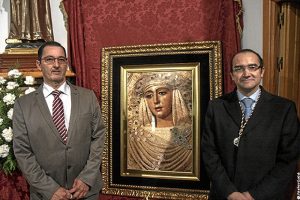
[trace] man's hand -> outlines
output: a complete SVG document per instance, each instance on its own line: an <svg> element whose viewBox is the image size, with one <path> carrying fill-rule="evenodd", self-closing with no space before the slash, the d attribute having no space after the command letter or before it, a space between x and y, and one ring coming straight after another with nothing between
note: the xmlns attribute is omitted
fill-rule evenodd
<svg viewBox="0 0 300 200"><path fill-rule="evenodd" d="M246 198L247 197L248 200L254 200L254 199L249 192L243 192L243 194Z"/></svg>
<svg viewBox="0 0 300 200"><path fill-rule="evenodd" d="M68 200L72 198L72 194L67 190L64 188L60 187L53 195L51 199L52 200Z"/></svg>
<svg viewBox="0 0 300 200"><path fill-rule="evenodd" d="M229 200L248 200L248 198L243 194L239 192L234 192L230 194L227 198Z"/></svg>
<svg viewBox="0 0 300 200"><path fill-rule="evenodd" d="M89 190L89 186L79 179L75 179L73 185L72 189L68 191L72 194L73 194L73 199L79 199L85 197L87 193Z"/></svg>

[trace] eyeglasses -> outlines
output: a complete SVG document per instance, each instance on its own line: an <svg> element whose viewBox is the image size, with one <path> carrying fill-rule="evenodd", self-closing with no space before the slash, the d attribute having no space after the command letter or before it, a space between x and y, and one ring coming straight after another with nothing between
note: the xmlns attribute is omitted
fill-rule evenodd
<svg viewBox="0 0 300 200"><path fill-rule="evenodd" d="M63 57L59 57L57 58L50 56L43 58L40 60L44 60L46 64L54 64L57 59L57 62L62 65L68 64L67 63L67 58Z"/></svg>
<svg viewBox="0 0 300 200"><path fill-rule="evenodd" d="M249 72L254 72L260 68L262 67L256 64L249 64L247 65L239 65L233 66L232 71L235 72L239 73L240 72L244 72L246 69L247 68Z"/></svg>

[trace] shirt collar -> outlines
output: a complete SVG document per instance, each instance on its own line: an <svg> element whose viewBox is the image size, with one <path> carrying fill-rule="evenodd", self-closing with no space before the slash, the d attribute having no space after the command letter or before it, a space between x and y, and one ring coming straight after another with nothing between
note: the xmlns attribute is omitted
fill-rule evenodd
<svg viewBox="0 0 300 200"><path fill-rule="evenodd" d="M254 100L256 102L261 89L260 86L257 91L250 96L248 97L244 95L239 91L237 89L237 93L239 101L243 100L245 98L250 98Z"/></svg>
<svg viewBox="0 0 300 200"><path fill-rule="evenodd" d="M43 85L43 92L45 97L47 97L56 89L54 89L49 85L44 82ZM69 94L69 87L67 83L65 81L57 90L61 91L64 94Z"/></svg>

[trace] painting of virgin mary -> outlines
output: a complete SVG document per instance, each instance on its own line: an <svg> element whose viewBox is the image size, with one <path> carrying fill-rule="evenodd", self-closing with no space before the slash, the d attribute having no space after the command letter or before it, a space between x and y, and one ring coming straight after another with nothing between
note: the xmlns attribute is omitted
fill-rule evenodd
<svg viewBox="0 0 300 200"><path fill-rule="evenodd" d="M192 172L192 130L191 109L192 102L191 93L192 89L191 78L191 72L185 71L180 71L176 72L150 72L130 74L128 85L132 91L129 92L130 96L128 107L129 112L128 119L129 126L127 145L128 146L127 165L127 169L157 171L188 172Z"/></svg>

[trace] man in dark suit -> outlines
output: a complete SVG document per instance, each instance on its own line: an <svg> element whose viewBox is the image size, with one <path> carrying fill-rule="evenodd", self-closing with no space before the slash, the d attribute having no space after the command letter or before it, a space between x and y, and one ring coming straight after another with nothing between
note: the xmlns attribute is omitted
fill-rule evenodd
<svg viewBox="0 0 300 200"><path fill-rule="evenodd" d="M295 104L291 101L278 96L273 95L265 91L260 85L264 73L263 60L254 50L246 49L237 53L232 60L232 67L231 76L236 85L236 90L230 93L211 101L207 111L201 146L204 163L211 181L210 198L220 200L224 199L235 200L271 200L278 199L285 200L285 192L295 172L296 162L299 152L299 124Z"/></svg>
<svg viewBox="0 0 300 200"><path fill-rule="evenodd" d="M100 107L96 97L93 91L76 86L66 81L67 62L65 49L58 42L47 42L40 47L38 53L37 67L42 71L44 83L35 91L16 100L14 108L13 123L14 136L13 140L14 152L18 162L19 166L30 186L30 199L34 200L41 199L49 199L53 200L62 199L88 199L94 200L98 199L99 193L102 186L102 180L100 171L101 157L105 136L105 128L101 116ZM54 96L53 90L57 92L58 96ZM58 107L62 110L57 111Z"/></svg>

